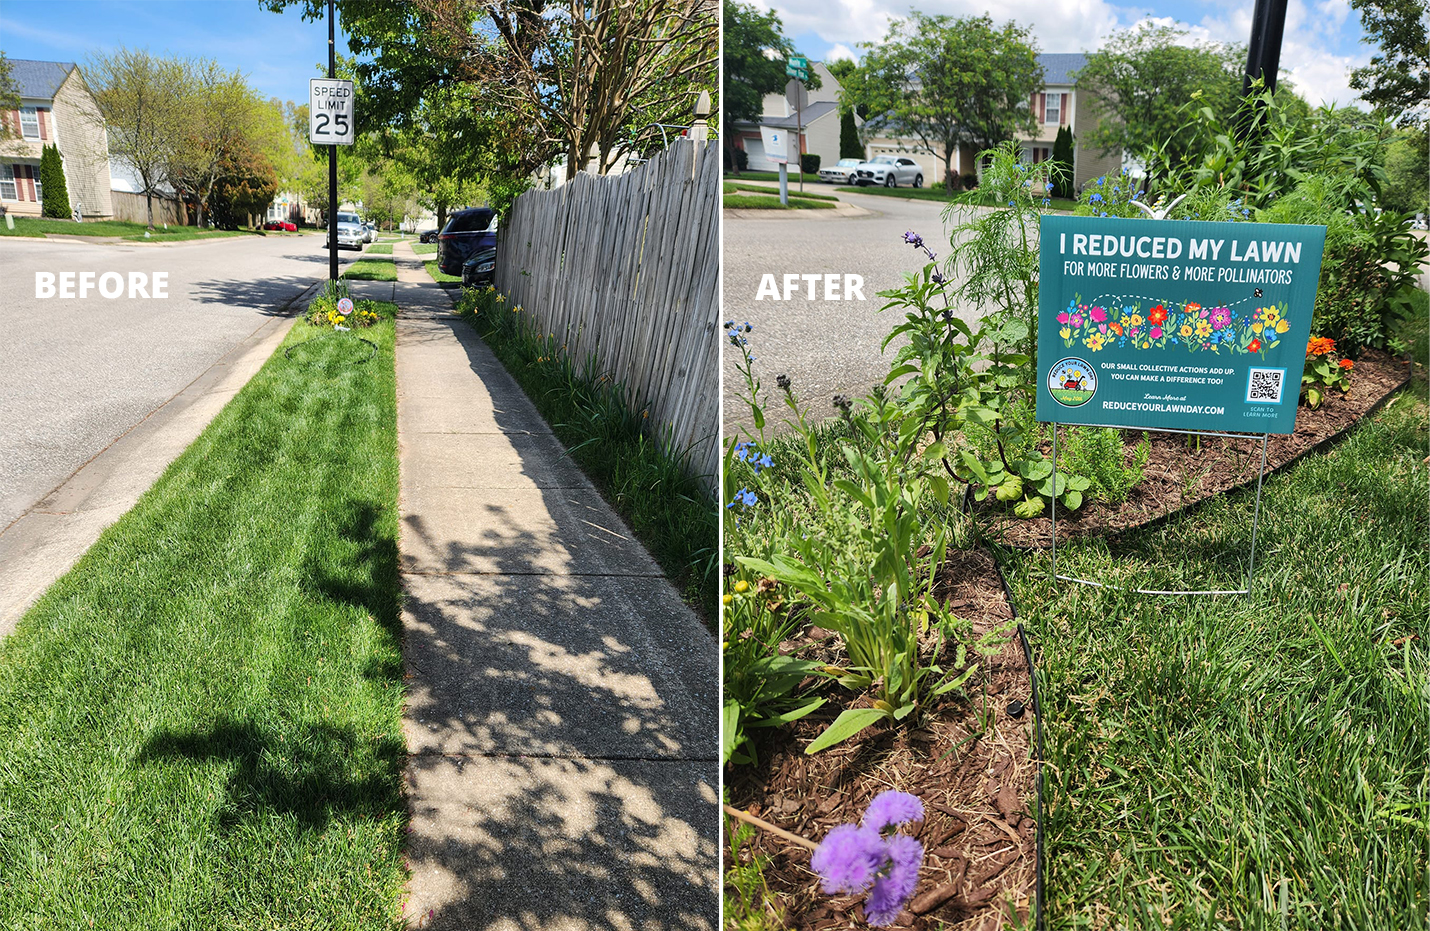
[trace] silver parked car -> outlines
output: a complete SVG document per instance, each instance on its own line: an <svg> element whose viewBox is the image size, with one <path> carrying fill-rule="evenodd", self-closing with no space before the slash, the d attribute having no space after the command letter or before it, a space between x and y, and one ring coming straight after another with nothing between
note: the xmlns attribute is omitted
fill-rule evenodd
<svg viewBox="0 0 1430 931"><path fill-rule="evenodd" d="M861 186L868 185L880 185L888 187L895 187L903 183L918 188L923 186L922 168L912 159L904 156L882 155L856 166L855 171L856 176L855 183Z"/></svg>
<svg viewBox="0 0 1430 931"><path fill-rule="evenodd" d="M821 181L828 183L856 184L855 169L860 163L860 159L854 158L841 159L833 166L820 169L818 173Z"/></svg>

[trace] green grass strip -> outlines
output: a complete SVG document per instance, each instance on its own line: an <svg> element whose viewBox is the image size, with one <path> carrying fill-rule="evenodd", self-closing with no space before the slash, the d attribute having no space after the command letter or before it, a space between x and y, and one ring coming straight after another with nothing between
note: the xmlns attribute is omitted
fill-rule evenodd
<svg viewBox="0 0 1430 931"><path fill-rule="evenodd" d="M730 194L740 192L749 192L767 195L771 194L778 195L778 188L766 185L727 182L723 183L723 193ZM789 196L795 196L805 199L812 199L832 201L836 202L840 199L832 195L814 193L810 191L801 192L792 186L789 192Z"/></svg>
<svg viewBox="0 0 1430 931"><path fill-rule="evenodd" d="M422 255L435 254L438 249L437 243L427 243L413 242L411 247L413 252L418 255Z"/></svg>
<svg viewBox="0 0 1430 931"><path fill-rule="evenodd" d="M971 190L957 191L950 194L941 187L923 188L898 187L891 188L872 186L843 186L836 189L842 192L854 193L961 204L976 206L992 206L991 199L977 189ZM1073 210L1077 205L1076 201L1062 198L1050 198L1049 209L1056 210Z"/></svg>
<svg viewBox="0 0 1430 931"><path fill-rule="evenodd" d="M1114 545L1099 537L1058 547L1058 570L1116 586L1096 589L1050 581L1047 553L1003 553L1011 586L1038 650L1048 764L1046 768L1049 927L1201 927L1394 929L1424 927L1430 892L1430 576L1425 559L1427 408L1421 379L1382 412L1358 424L1343 442L1267 480L1260 524L1254 593L1251 597L1175 598L1129 594L1127 588L1237 588L1243 582L1254 491L1224 495L1153 528L1127 534Z"/></svg>
<svg viewBox="0 0 1430 931"><path fill-rule="evenodd" d="M456 276L448 275L440 271L437 261L435 260L424 263L426 269L433 280L439 283L461 283L461 276Z"/></svg>
<svg viewBox="0 0 1430 931"><path fill-rule="evenodd" d="M378 346L375 358L354 366L369 350L352 336L297 323L286 340L292 359L279 350L152 487L24 617L0 653L0 927L134 929L394 929L405 872L401 855L405 806L400 786L404 752L397 551L397 465L392 313L386 303L383 322L361 333Z"/></svg>
<svg viewBox="0 0 1430 931"><path fill-rule="evenodd" d="M830 209L836 207L836 202L803 198L790 194L788 198L788 206L781 203L778 197L778 192L774 192L774 196L769 196L754 194L724 194L723 199L724 208L739 209Z"/></svg>
<svg viewBox="0 0 1430 931"><path fill-rule="evenodd" d="M366 251L366 255L393 255L393 245L389 242L381 242L371 245Z"/></svg>
<svg viewBox="0 0 1430 931"><path fill-rule="evenodd" d="M344 271L341 277L356 280L396 281L397 275L393 258L387 258L361 259L355 262Z"/></svg>
<svg viewBox="0 0 1430 931"><path fill-rule="evenodd" d="M632 529L685 599L702 617L708 628L714 631L718 575L718 507L697 477L690 475L678 455L672 455L647 434L646 413L629 404L624 390L589 366L577 366L552 339L536 335L529 315L514 311L493 289L467 289L458 307L529 396L573 458Z"/></svg>

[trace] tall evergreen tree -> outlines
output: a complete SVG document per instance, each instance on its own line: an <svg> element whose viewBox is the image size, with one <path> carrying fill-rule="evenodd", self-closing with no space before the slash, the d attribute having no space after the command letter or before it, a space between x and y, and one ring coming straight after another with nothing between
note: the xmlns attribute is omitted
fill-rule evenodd
<svg viewBox="0 0 1430 931"><path fill-rule="evenodd" d="M1069 126L1060 126L1052 151L1052 161L1059 166L1054 179L1056 197L1071 199L1075 195L1073 174L1074 164L1074 138Z"/></svg>
<svg viewBox="0 0 1430 931"><path fill-rule="evenodd" d="M841 115L840 148L840 158L858 158L862 160L865 156L864 148L860 140L855 121L855 115L852 109L848 109Z"/></svg>
<svg viewBox="0 0 1430 931"><path fill-rule="evenodd" d="M55 145L43 146L40 170L43 200L42 211L44 217L68 219L71 215L71 207L60 154Z"/></svg>

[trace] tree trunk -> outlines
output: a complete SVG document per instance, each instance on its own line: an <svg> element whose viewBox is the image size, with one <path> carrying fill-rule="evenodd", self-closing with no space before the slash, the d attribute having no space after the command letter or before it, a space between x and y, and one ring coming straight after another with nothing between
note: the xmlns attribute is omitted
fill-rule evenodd
<svg viewBox="0 0 1430 931"><path fill-rule="evenodd" d="M152 200L152 189L146 189L147 229L154 230Z"/></svg>
<svg viewBox="0 0 1430 931"><path fill-rule="evenodd" d="M447 208L447 204L438 204L437 209L437 229L439 233L443 230L446 224Z"/></svg>

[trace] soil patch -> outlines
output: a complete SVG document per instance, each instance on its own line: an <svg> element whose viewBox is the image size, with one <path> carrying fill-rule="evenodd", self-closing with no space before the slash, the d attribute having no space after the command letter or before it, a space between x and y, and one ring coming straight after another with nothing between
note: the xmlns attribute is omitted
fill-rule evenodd
<svg viewBox="0 0 1430 931"><path fill-rule="evenodd" d="M1059 509L1057 522L1058 540L1091 535L1111 535L1152 523L1209 498L1243 486L1254 487L1260 469L1261 435L1234 438L1204 437L1197 441L1179 434L1147 433L1152 446L1142 481L1132 489L1127 500L1121 503L1093 502L1072 513ZM1318 410L1300 409L1295 434L1271 434L1267 441L1266 464L1268 475L1340 435L1409 381L1410 366L1381 351L1367 350L1356 363L1350 392L1330 391ZM990 500L974 506L986 521L991 540L1018 548L1043 548L1051 543L1051 519L1046 516L1025 520L992 511L996 504ZM1139 430L1123 431L1125 454L1129 464L1143 433ZM1051 455L1051 443L1043 443L1044 454Z"/></svg>
<svg viewBox="0 0 1430 931"><path fill-rule="evenodd" d="M867 695L853 700L833 682L823 688L833 700L817 713L786 728L760 734L759 764L726 771L730 803L815 842L841 823L858 821L873 796L888 788L920 796L926 819L912 833L925 847L925 859L913 897L893 927L992 931L1016 916L1024 919L1033 907L1036 866L1036 764L1032 755L1034 718L1030 675L993 558L984 551L951 552L936 591L958 616L972 620L976 634L1006 626L1008 641L992 657L975 657L982 669L965 685L965 694L941 699L915 725L880 723L850 740L811 757L803 750L845 707L869 704ZM770 859L763 875L788 928L810 931L850 927L853 919L863 920L862 896L826 896L809 866L810 850L758 830L752 844L755 853ZM837 664L844 656L837 637L811 627L799 639L782 644L782 651ZM1008 710L1015 701L1023 710L1016 718Z"/></svg>

